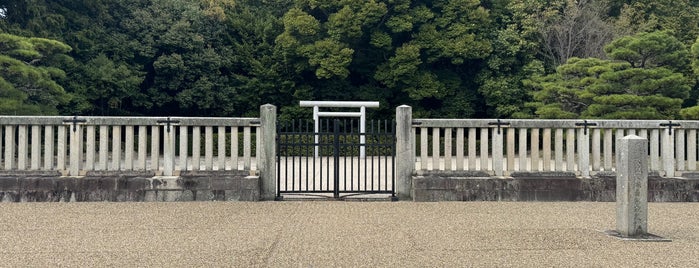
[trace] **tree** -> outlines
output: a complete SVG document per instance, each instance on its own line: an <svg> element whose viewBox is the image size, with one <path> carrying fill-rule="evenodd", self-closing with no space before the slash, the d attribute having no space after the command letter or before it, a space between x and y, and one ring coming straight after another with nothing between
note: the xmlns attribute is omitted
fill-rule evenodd
<svg viewBox="0 0 699 268"><path fill-rule="evenodd" d="M68 77L63 81L66 90L80 96L69 102L67 112L83 114L122 115L144 114L159 115L241 115L257 110L260 94L249 83L269 86L280 84L270 78L262 82L250 76L250 69L267 71L268 67L252 62L274 53L268 44L271 36L276 36L281 31L269 25L277 20L272 14L284 12L267 8L267 0L241 0L239 5L230 0L210 0L188 1L177 0L55 1L33 0L29 1L11 1L7 5L7 17L0 22L0 28L63 40L75 48L70 53L77 61L63 67ZM275 1L274 8L282 8L285 1ZM265 64L279 61L265 59ZM263 38L268 38L263 42L257 42Z"/></svg>
<svg viewBox="0 0 699 268"><path fill-rule="evenodd" d="M141 106L137 103L133 103L145 98L141 92L139 87L143 80L143 73L136 73L130 68L124 64L115 63L104 54L100 54L86 64L78 66L79 70L75 70L74 76L79 77L81 82L73 84L75 90L76 100L73 104L80 108L76 111L86 114L99 115L116 115L131 114L125 107Z"/></svg>
<svg viewBox="0 0 699 268"><path fill-rule="evenodd" d="M699 37L698 37L694 44L691 47L691 59L692 69L695 75L699 76Z"/></svg>
<svg viewBox="0 0 699 268"><path fill-rule="evenodd" d="M683 44L668 31L657 31L653 32L642 32L633 36L627 36L615 40L605 47L605 51L610 58L617 60L628 62L632 68L640 68L644 69L649 68L664 67L680 73L687 74L691 72L690 65L689 53Z"/></svg>
<svg viewBox="0 0 699 268"><path fill-rule="evenodd" d="M385 100L381 107L390 107L400 104L413 104L417 114L437 116L472 116L476 113L475 102L478 86L475 78L480 63L493 51L486 28L492 22L487 11L477 0L443 1L412 1L408 0L390 1L322 1L296 1L297 5L284 15L284 31L276 39L277 49L284 60L285 68L295 73L295 83L308 86L299 88L298 95L315 99L374 99ZM391 114L388 108L384 113Z"/></svg>
<svg viewBox="0 0 699 268"><path fill-rule="evenodd" d="M692 43L699 34L699 17L695 15L699 13L699 2L692 0L622 0L624 1L612 0L610 13L618 13L616 24L617 32L621 35L632 35L641 32L664 31L668 31L684 44L688 46Z"/></svg>
<svg viewBox="0 0 699 268"><path fill-rule="evenodd" d="M699 37L691 47L690 54L691 62L693 73L693 77L696 82L699 77ZM696 105L697 91L697 85L695 85L694 91L691 97L694 98L695 105L688 105L692 106L681 110L681 114L684 119L699 120L699 105Z"/></svg>
<svg viewBox="0 0 699 268"><path fill-rule="evenodd" d="M677 39L665 32L652 32L618 39L604 48L611 60L570 58L567 63L558 67L556 73L535 79L534 85L536 90L534 94L536 114L543 118L575 118L640 119L671 119L678 118L682 103L688 96L694 81L683 74L687 67L687 51Z"/></svg>
<svg viewBox="0 0 699 268"><path fill-rule="evenodd" d="M5 33L0 33L0 114L57 114L59 106L67 102L71 96L55 81L65 76L65 72L56 66L60 63L71 60L65 54L70 51L70 47L58 41L40 38L32 38L22 37Z"/></svg>
<svg viewBox="0 0 699 268"><path fill-rule="evenodd" d="M532 0L514 0L510 1L494 1L490 4L489 11L494 23L490 24L488 30L491 34L492 51L486 59L483 67L479 72L477 76L479 87L478 91L482 96L484 104L487 108L486 115L490 117L506 118L511 117L530 117L524 110L525 103L531 100L523 81L529 77L544 72L543 64L537 57L540 52L540 30L543 24L538 15L546 9L544 1Z"/></svg>
<svg viewBox="0 0 699 268"><path fill-rule="evenodd" d="M107 48L100 49L117 66L125 66L121 74L130 76L132 81L141 80L138 90L117 87L112 100L130 100L120 102L119 109L112 112L123 113L138 111L156 115L196 115L223 116L240 115L247 112L252 103L256 101L243 98L243 96L254 96L255 92L240 92L236 89L238 68L235 61L239 56L236 52L236 44L233 36L239 29L228 31L227 26L236 7L231 0L207 1L162 0L144 1L121 0L110 8L121 11L118 21L106 25L112 33L107 39L109 43L119 43Z"/></svg>
<svg viewBox="0 0 699 268"><path fill-rule="evenodd" d="M571 57L585 58L589 57L604 58L605 56L603 49L614 37L614 30L606 15L606 1L580 0L561 0L552 1L551 5L541 12L539 16L544 23L541 29L543 54L553 67L563 64Z"/></svg>

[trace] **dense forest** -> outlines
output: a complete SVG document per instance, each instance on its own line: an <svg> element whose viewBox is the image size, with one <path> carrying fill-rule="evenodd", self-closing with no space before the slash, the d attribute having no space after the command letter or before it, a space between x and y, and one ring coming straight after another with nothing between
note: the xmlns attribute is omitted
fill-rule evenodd
<svg viewBox="0 0 699 268"><path fill-rule="evenodd" d="M443 118L614 118L639 119L699 119L699 84L699 0L302 0L5 0L0 3L0 114L89 115L256 116L262 103L277 104L284 118L310 114L309 108L298 108L298 100L380 100L382 109L371 111L375 117L390 118L396 105L413 105L415 116Z"/></svg>

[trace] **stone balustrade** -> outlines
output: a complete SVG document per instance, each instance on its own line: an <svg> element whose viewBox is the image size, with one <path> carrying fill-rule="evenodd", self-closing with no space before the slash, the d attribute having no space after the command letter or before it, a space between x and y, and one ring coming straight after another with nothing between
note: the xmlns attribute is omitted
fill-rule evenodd
<svg viewBox="0 0 699 268"><path fill-rule="evenodd" d="M185 171L216 170L256 170L255 148L259 148L259 118L207 118L185 117L74 117L52 116L0 116L0 131L2 138L0 161L0 169L7 171L57 171L64 176L82 176L91 171L148 171L158 176L176 176Z"/></svg>
<svg viewBox="0 0 699 268"><path fill-rule="evenodd" d="M110 200L273 200L277 190L276 165L276 106L261 105L259 118L133 117L0 116L0 200L12 201L65 200L89 201ZM581 200L608 201L614 198L613 177L616 172L615 140L628 135L636 135L648 139L649 201L699 201L697 162L697 132L699 121L633 120L544 120L486 119L412 119L412 107L404 105L396 108L396 141L395 190L398 198L422 201L449 200Z"/></svg>
<svg viewBox="0 0 699 268"><path fill-rule="evenodd" d="M416 171L474 171L485 172L492 176L507 176L516 172L574 172L577 176L588 177L602 171L613 171L615 167L615 157L614 140L627 135L637 135L649 140L649 169L665 177L678 177L687 172L695 172L697 168L697 136L699 121L636 120L551 120L443 119L412 119L412 138L415 142L415 167Z"/></svg>

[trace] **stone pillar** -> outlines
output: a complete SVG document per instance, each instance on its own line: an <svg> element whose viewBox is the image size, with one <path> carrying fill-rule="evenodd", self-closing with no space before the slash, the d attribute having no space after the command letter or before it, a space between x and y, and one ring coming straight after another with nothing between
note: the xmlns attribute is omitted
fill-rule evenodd
<svg viewBox="0 0 699 268"><path fill-rule="evenodd" d="M493 159L492 165L495 175L501 178L504 174L503 163L504 165L503 156L503 152L504 148L503 143L503 136L506 129L498 127L499 128L493 129L492 152L492 161Z"/></svg>
<svg viewBox="0 0 699 268"><path fill-rule="evenodd" d="M262 200L272 200L275 198L277 189L276 188L277 183L276 172L276 163L275 159L276 155L276 106L269 104L265 104L260 107L260 120L261 126L257 135L261 135L260 144L261 148L257 148L258 152L260 156L257 165L261 182L260 189L260 196Z"/></svg>
<svg viewBox="0 0 699 268"><path fill-rule="evenodd" d="M630 135L617 140L616 150L617 154L616 204L617 206L617 230L623 237L632 237L647 234L647 195L648 173L648 143L647 139L634 135Z"/></svg>
<svg viewBox="0 0 699 268"><path fill-rule="evenodd" d="M662 152L661 150L662 157L663 169L665 172L665 176L669 178L674 177L675 165L674 154L675 156L674 147L674 142L673 144L674 136L672 130L666 128L662 137Z"/></svg>
<svg viewBox="0 0 699 268"><path fill-rule="evenodd" d="M79 176L80 167L82 151L81 144L82 146L82 130L80 125L75 125L69 130L70 134L70 140L69 144L70 148L69 157L69 176Z"/></svg>
<svg viewBox="0 0 699 268"><path fill-rule="evenodd" d="M578 158L579 156L578 166L580 173L581 177L590 177L590 161L589 163L590 152L589 129L579 129L577 139L578 137Z"/></svg>
<svg viewBox="0 0 699 268"><path fill-rule="evenodd" d="M414 137L412 134L412 107L406 105L402 105L396 108L396 157L395 161L396 165L395 169L396 175L395 190L398 198L404 200L408 200L411 198L412 184L412 177L415 166L415 144Z"/></svg>
<svg viewBox="0 0 699 268"><path fill-rule="evenodd" d="M174 176L175 156L175 127L170 125L166 125L165 128L165 132L163 136L163 176ZM127 161L133 161L128 158L127 156Z"/></svg>

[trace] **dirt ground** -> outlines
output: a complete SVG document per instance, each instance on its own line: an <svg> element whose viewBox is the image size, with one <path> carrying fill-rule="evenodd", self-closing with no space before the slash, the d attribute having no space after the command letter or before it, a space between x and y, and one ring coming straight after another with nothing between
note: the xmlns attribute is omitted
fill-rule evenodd
<svg viewBox="0 0 699 268"><path fill-rule="evenodd" d="M459 202L421 203L396 202L283 201L279 202L96 203L0 203L0 267L82 266L86 267L390 267L699 267L699 203L650 203L649 208L649 231L673 242L649 242L623 241L606 235L601 231L615 229L615 203Z"/></svg>

